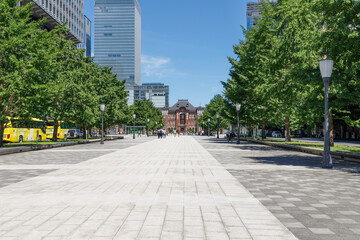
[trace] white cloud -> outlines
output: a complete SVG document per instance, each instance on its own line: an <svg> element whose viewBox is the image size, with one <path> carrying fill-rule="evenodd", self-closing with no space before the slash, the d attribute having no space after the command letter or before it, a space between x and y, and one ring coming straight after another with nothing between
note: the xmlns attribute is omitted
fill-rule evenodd
<svg viewBox="0 0 360 240"><path fill-rule="evenodd" d="M160 57L155 57L146 55L142 55L141 59L142 67L142 72L147 76L153 76L161 78L167 73L173 71L168 66L172 59L168 58Z"/></svg>

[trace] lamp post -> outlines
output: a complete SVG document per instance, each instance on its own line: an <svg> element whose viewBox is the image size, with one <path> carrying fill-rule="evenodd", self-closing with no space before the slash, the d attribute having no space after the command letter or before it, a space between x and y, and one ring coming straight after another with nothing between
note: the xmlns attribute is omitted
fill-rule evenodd
<svg viewBox="0 0 360 240"><path fill-rule="evenodd" d="M217 139L219 139L219 117L220 117L219 113L216 114L217 122Z"/></svg>
<svg viewBox="0 0 360 240"><path fill-rule="evenodd" d="M328 90L330 79L332 73L333 67L333 60L328 59L324 59L319 62L320 69L323 80L324 86L324 92L325 108L325 112L324 133L324 153L322 165L323 168L331 168L333 167L330 152L330 146L329 127L329 123L328 102Z"/></svg>
<svg viewBox="0 0 360 240"><path fill-rule="evenodd" d="M149 132L149 125L150 119L147 119L147 137L149 137L148 130Z"/></svg>
<svg viewBox="0 0 360 240"><path fill-rule="evenodd" d="M203 120L202 124L202 128L204 132L203 134L205 135L205 125L203 124L205 124Z"/></svg>
<svg viewBox="0 0 360 240"><path fill-rule="evenodd" d="M239 113L241 106L241 104L240 103L236 103L237 120L237 144L240 144L240 134L239 119Z"/></svg>
<svg viewBox="0 0 360 240"><path fill-rule="evenodd" d="M133 139L135 139L135 122L136 114L133 114Z"/></svg>
<svg viewBox="0 0 360 240"><path fill-rule="evenodd" d="M209 138L210 134L210 119L208 117L208 134L207 134Z"/></svg>
<svg viewBox="0 0 360 240"><path fill-rule="evenodd" d="M100 105L101 115L102 120L101 129L101 134L102 132L101 136L101 140L100 144L104 144L104 133L103 122L103 118L104 114L105 104L101 103Z"/></svg>

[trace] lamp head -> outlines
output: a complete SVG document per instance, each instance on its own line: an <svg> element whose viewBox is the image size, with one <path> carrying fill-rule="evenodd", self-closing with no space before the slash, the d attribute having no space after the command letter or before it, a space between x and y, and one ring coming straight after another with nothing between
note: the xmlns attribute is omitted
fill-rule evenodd
<svg viewBox="0 0 360 240"><path fill-rule="evenodd" d="M236 103L236 111L240 111L241 105L240 103Z"/></svg>
<svg viewBox="0 0 360 240"><path fill-rule="evenodd" d="M100 106L100 110L103 112L105 108L105 104L103 103L101 103Z"/></svg>
<svg viewBox="0 0 360 240"><path fill-rule="evenodd" d="M148 124L150 121L150 119L147 119Z"/></svg>
<svg viewBox="0 0 360 240"><path fill-rule="evenodd" d="M136 114L133 114L133 119L137 118L136 117Z"/></svg>
<svg viewBox="0 0 360 240"><path fill-rule="evenodd" d="M325 59L320 61L319 62L320 69L322 77L323 78L330 78L332 74L333 66L333 60L329 59Z"/></svg>
<svg viewBox="0 0 360 240"><path fill-rule="evenodd" d="M218 112L216 115L217 120L218 119L219 119L220 116Z"/></svg>
<svg viewBox="0 0 360 240"><path fill-rule="evenodd" d="M210 122L210 119L208 117L208 122Z"/></svg>

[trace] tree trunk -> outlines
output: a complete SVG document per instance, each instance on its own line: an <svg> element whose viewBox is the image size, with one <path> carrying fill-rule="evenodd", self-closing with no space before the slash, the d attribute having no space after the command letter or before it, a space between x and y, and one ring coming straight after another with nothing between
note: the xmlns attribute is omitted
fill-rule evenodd
<svg viewBox="0 0 360 240"><path fill-rule="evenodd" d="M57 137L59 124L58 120L54 120L54 128L52 141L56 141L55 142L57 141Z"/></svg>
<svg viewBox="0 0 360 240"><path fill-rule="evenodd" d="M0 147L3 147L4 143L3 139L4 129L4 124L2 123L0 123L0 137L1 135L0 142Z"/></svg>
<svg viewBox="0 0 360 240"><path fill-rule="evenodd" d="M252 132L253 128L251 127L249 127L249 133L248 137L252 137Z"/></svg>
<svg viewBox="0 0 360 240"><path fill-rule="evenodd" d="M262 127L262 140L266 139L266 133L265 124L263 124Z"/></svg>
<svg viewBox="0 0 360 240"><path fill-rule="evenodd" d="M290 118L291 117L287 116L285 118L285 142L291 142L291 138L290 134L291 136L290 127Z"/></svg>
<svg viewBox="0 0 360 240"><path fill-rule="evenodd" d="M89 138L87 136L87 131L85 130L87 130L86 126L83 126L82 128L83 138L85 139Z"/></svg>
<svg viewBox="0 0 360 240"><path fill-rule="evenodd" d="M329 110L329 129L330 145L332 147L334 147L334 132L333 119L332 112L333 111Z"/></svg>

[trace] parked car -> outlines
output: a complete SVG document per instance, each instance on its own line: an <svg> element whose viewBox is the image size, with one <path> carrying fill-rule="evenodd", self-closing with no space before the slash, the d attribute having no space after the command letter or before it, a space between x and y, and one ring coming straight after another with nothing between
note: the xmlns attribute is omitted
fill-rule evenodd
<svg viewBox="0 0 360 240"><path fill-rule="evenodd" d="M275 138L281 138L282 136L280 131L273 131L271 136Z"/></svg>
<svg viewBox="0 0 360 240"><path fill-rule="evenodd" d="M80 138L83 136L82 132L78 129L73 129L69 130L67 134L67 138L69 139L73 138L71 139Z"/></svg>

